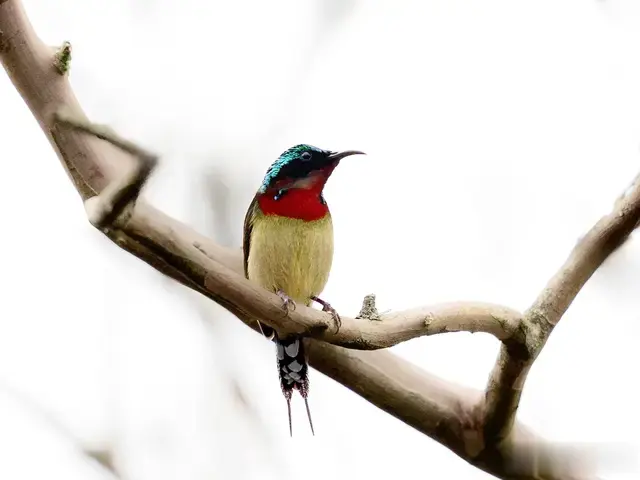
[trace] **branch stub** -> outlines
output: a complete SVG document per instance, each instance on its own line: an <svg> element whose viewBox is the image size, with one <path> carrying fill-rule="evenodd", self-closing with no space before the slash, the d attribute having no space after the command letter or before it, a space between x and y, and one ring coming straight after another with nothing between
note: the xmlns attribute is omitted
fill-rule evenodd
<svg viewBox="0 0 640 480"><path fill-rule="evenodd" d="M367 319L373 321L381 321L381 318L375 303L376 299L375 294L369 294L364 297L361 309L357 316L354 318L359 319Z"/></svg>

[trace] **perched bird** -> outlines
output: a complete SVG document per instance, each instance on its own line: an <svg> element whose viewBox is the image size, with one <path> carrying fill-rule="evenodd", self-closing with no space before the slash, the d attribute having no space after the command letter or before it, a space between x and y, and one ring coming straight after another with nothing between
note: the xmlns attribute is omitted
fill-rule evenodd
<svg viewBox="0 0 640 480"><path fill-rule="evenodd" d="M323 310L331 313L339 328L340 318L331 305L318 297L327 283L332 263L334 247L332 219L322 192L326 182L342 158L364 152L354 151L334 152L302 144L286 150L269 168L259 189L249 207L245 217L243 243L245 276L250 280L275 293L282 299L285 312L295 308L296 302L309 306L315 301L323 306ZM314 433L307 397L309 385L307 360L301 336L289 335L281 338L269 327L258 322L261 331L275 341L277 352L277 363L281 388L287 402L290 432L292 436L291 399L293 390L297 389L304 400L312 433Z"/></svg>

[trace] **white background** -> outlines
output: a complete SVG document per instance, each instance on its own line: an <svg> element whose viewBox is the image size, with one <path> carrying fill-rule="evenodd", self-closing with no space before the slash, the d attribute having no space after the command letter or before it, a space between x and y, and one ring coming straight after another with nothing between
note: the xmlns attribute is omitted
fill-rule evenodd
<svg viewBox="0 0 640 480"><path fill-rule="evenodd" d="M162 155L163 165L145 194L155 205L222 242L240 246L243 213L269 164L291 144L308 143L332 150L361 149L369 155L344 160L325 190L335 221L336 257L325 296L343 314L355 315L363 295L375 291L382 311L455 300L485 300L526 309L578 240L610 207L640 169L640 6L633 0L539 0L535 2L448 0L410 1L360 0L304 1L24 0L38 34L52 46L69 39L74 46L70 81L88 115ZM80 201L43 134L5 75L0 75L0 202L3 221L0 335L0 479L64 478L69 480L108 478L76 451L74 442L41 415L56 419L82 443L93 448L113 448L123 477L134 480L389 478L489 479L453 454L315 371L311 372L311 405L317 436L310 436L302 401L294 397L294 439L289 438L285 403L278 386L273 347L222 310L170 281L115 246L88 225ZM630 457L640 454L637 375L640 304L640 242L636 236L606 262L573 303L530 373L518 417L550 440L599 445L618 458L604 479L637 478ZM497 353L497 342L485 335L451 334L411 341L392 349L401 356L450 380L482 388Z"/></svg>

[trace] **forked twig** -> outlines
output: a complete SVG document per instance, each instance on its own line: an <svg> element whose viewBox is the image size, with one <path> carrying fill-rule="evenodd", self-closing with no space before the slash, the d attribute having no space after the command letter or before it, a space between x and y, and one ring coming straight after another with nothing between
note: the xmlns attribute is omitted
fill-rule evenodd
<svg viewBox="0 0 640 480"><path fill-rule="evenodd" d="M84 203L88 218L91 224L100 230L108 229L116 222L127 213L130 215L130 209L135 203L144 185L157 165L159 159L156 155L145 150L134 143L120 137L109 127L88 122L77 116L59 111L54 114L54 121L59 124L89 134L106 141L135 157L136 161L132 167L110 183L97 195L87 199Z"/></svg>

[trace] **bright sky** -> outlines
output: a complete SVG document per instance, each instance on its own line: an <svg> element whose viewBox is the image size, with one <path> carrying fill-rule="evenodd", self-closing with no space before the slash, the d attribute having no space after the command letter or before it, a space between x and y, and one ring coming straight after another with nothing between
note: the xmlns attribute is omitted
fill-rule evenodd
<svg viewBox="0 0 640 480"><path fill-rule="evenodd" d="M325 191L335 222L336 254L331 278L324 295L341 313L356 314L363 295L375 291L382 311L456 300L485 300L526 309L578 240L611 205L640 169L640 5L633 0L539 0L535 2L452 0L181 1L157 0L23 0L40 37L53 46L69 39L73 46L71 82L88 115L162 155L163 165L146 193L156 206L226 243L240 244L243 214L268 165L287 147L303 142L334 150L361 149L369 155L342 162ZM114 447L121 470L132 480L389 478L489 479L443 448L317 372L311 372L311 405L317 436L310 437L302 402L294 398L294 439L289 438L285 404L278 385L273 348L230 315L163 277L104 238L87 224L81 204L41 131L4 74L0 74L0 145L5 167L0 196L6 232L2 235L4 283L0 314L0 477L15 480L41 478L108 479L75 451L73 442L41 418L45 410L86 445ZM605 446L609 480L638 478L630 458L640 454L637 373L640 308L640 240L635 235L589 282L563 319L530 374L518 417L553 441ZM485 335L451 334L411 341L392 349L399 355L450 380L482 388L497 353L497 342ZM239 401L231 380L249 401L249 411ZM212 196L219 208L209 212Z"/></svg>

